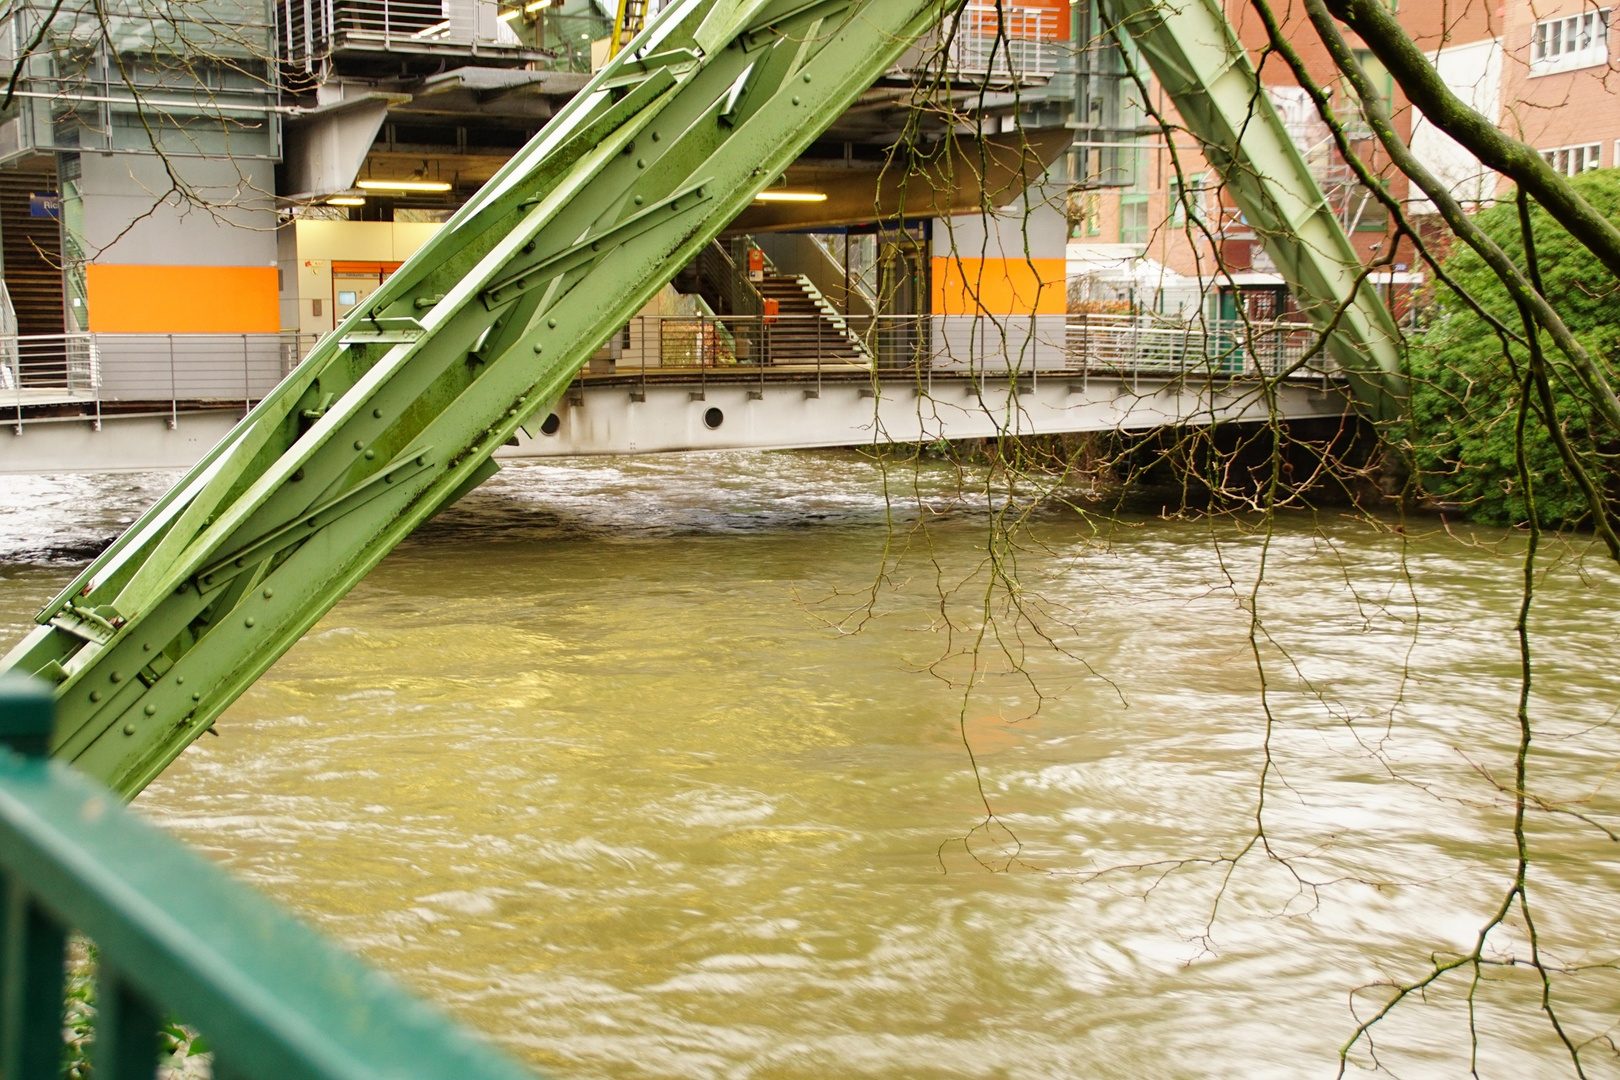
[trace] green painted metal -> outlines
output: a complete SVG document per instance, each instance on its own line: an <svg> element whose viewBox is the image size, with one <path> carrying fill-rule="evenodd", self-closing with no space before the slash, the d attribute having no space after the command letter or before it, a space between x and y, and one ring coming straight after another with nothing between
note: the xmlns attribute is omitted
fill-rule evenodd
<svg viewBox="0 0 1620 1080"><path fill-rule="evenodd" d="M544 416L584 362L954 4L945 0L679 0L668 7L414 256L185 477L36 617L40 626L0 664L54 681L58 711L50 749L128 798L140 790L414 527L495 471L489 456L534 414Z"/></svg>
<svg viewBox="0 0 1620 1080"><path fill-rule="evenodd" d="M1203 151L1315 325L1332 331L1326 347L1347 373L1360 406L1375 420L1392 421L1402 415L1407 395L1399 331L1375 288L1362 278L1363 268L1347 236L1264 91L1250 62L1217 0L1099 0L1105 18L1135 44Z"/></svg>
<svg viewBox="0 0 1620 1080"><path fill-rule="evenodd" d="M58 1080L62 1070L64 931L69 927L93 941L98 951L96 1033L91 1056L97 1078L152 1080L158 1063L158 1017L173 1014L202 1032L214 1048L215 1075L267 1080L523 1080L531 1075L120 805L118 796L61 762L0 747L0 878L5 886L0 984L0 1072L9 1080ZM50 689L21 686L0 684L0 726L19 710L36 715L51 703Z"/></svg>

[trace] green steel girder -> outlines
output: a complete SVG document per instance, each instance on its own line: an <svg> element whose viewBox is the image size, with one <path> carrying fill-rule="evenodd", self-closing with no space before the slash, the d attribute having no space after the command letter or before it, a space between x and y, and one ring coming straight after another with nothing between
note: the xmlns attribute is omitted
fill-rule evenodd
<svg viewBox="0 0 1620 1080"><path fill-rule="evenodd" d="M50 750L132 798L418 524L496 471L490 455L533 415L546 413L585 361L952 6L947 0L677 0L586 86L560 114L185 477L36 617L40 625L0 663L55 682L58 713Z"/></svg>
<svg viewBox="0 0 1620 1080"><path fill-rule="evenodd" d="M1376 421L1393 421L1402 414L1407 395L1399 332L1375 288L1363 278L1363 268L1345 232L1258 81L1257 75L1217 0L1099 0L1106 20L1136 45L1230 193L1317 328L1332 328L1326 348L1345 370L1360 407Z"/></svg>

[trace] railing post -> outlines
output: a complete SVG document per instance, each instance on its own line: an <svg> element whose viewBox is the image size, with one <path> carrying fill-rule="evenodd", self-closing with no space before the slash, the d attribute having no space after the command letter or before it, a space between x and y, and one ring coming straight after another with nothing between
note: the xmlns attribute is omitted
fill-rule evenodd
<svg viewBox="0 0 1620 1080"><path fill-rule="evenodd" d="M93 334L87 335L88 352L92 374L92 382L94 394L95 416L93 423L93 430L100 432L102 427L101 406L101 383L99 359L99 349L98 338Z"/></svg>
<svg viewBox="0 0 1620 1080"><path fill-rule="evenodd" d="M13 677L0 678L0 745L27 756L45 756L52 731L54 712L54 698L50 688L39 680ZM4 1073L7 1077L16 1074Z"/></svg>
<svg viewBox="0 0 1620 1080"><path fill-rule="evenodd" d="M170 430L177 430L177 391L175 365L175 348L174 333L169 333L168 338L169 369L171 385L171 415L169 423Z"/></svg>
<svg viewBox="0 0 1620 1080"><path fill-rule="evenodd" d="M23 883L11 874L0 875L0 995L0 1075L21 1080L58 1076L61 1070L65 932L28 894ZM0 680L0 743L27 757L42 758L47 752L54 717L54 700L50 688L32 679Z"/></svg>
<svg viewBox="0 0 1620 1080"><path fill-rule="evenodd" d="M97 969L96 1037L92 1046L92 1058L95 1076L118 1080L153 1077L159 1061L161 1019L157 1012L136 992L104 956Z"/></svg>

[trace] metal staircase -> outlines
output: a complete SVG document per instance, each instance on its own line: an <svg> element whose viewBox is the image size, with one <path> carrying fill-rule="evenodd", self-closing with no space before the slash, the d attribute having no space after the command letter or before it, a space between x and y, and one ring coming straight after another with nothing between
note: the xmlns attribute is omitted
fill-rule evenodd
<svg viewBox="0 0 1620 1080"><path fill-rule="evenodd" d="M767 323L766 356L773 366L834 363L870 364L870 357L865 346L849 329L843 318L804 275L790 276L768 270L756 286L763 298L777 301L778 313L774 322Z"/></svg>

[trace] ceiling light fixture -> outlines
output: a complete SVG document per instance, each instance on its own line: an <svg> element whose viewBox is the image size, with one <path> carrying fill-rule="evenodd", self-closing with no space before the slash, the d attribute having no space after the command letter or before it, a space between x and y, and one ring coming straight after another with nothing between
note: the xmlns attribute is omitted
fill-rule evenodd
<svg viewBox="0 0 1620 1080"><path fill-rule="evenodd" d="M365 201L364 197L354 196L339 196L328 199L326 204L331 206L348 207L357 207L365 205Z"/></svg>
<svg viewBox="0 0 1620 1080"><path fill-rule="evenodd" d="M509 22L517 18L522 13L520 9L515 8L508 11L503 12L498 15L499 20L505 22Z"/></svg>
<svg viewBox="0 0 1620 1080"><path fill-rule="evenodd" d="M433 192L440 193L450 191L452 185L446 182L413 180L358 180L356 186L364 190L422 192Z"/></svg>
<svg viewBox="0 0 1620 1080"><path fill-rule="evenodd" d="M813 203L825 202L829 195L820 192L777 190L766 190L755 195L755 201L768 202L790 202Z"/></svg>

